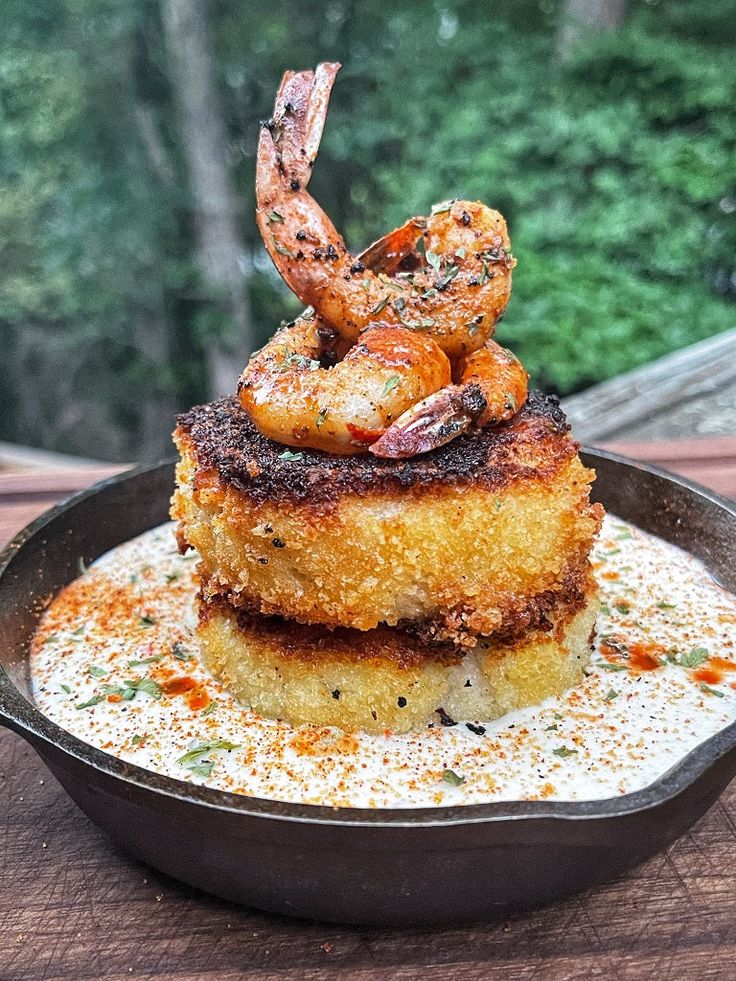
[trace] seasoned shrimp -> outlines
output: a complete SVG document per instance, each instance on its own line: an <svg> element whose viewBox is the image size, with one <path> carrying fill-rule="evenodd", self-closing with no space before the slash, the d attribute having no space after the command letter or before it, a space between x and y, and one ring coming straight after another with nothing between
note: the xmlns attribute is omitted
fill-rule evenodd
<svg viewBox="0 0 736 981"><path fill-rule="evenodd" d="M492 340L488 340L484 347L461 360L459 384L448 386L417 403L392 424L382 436L370 446L370 452L379 457L403 458L430 451L446 443L473 426L478 428L497 424L512 417L526 400L528 376L522 365L515 356Z"/></svg>
<svg viewBox="0 0 736 981"><path fill-rule="evenodd" d="M238 391L240 402L259 431L273 440L295 447L308 447L340 454L361 453L414 404L448 385L451 379L450 361L432 339L401 328L379 325L363 332L341 361L329 368L321 366L327 352L316 321L302 318L278 332L250 361L241 378Z"/></svg>
<svg viewBox="0 0 736 981"><path fill-rule="evenodd" d="M480 203L456 200L436 207L429 219L415 218L383 239L386 260L386 271L374 272L366 262L351 255L333 223L307 191L325 120L331 88L340 65L323 63L314 71L284 74L271 120L265 123L259 139L256 172L257 222L266 247L279 273L294 293L345 339L352 342L376 320L431 335L451 359L481 349L504 311L510 295L513 259L506 224L500 213ZM413 268L401 270L403 258L410 257ZM421 238L425 247L423 257L415 247Z"/></svg>

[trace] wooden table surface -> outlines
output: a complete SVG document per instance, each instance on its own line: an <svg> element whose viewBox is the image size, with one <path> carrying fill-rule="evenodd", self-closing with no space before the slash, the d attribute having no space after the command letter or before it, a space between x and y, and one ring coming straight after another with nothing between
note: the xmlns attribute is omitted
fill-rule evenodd
<svg viewBox="0 0 736 981"><path fill-rule="evenodd" d="M696 826L668 850L623 877L586 894L499 922L486 922L463 928L394 930L340 927L288 919L239 908L181 885L124 854L76 808L22 739L0 730L0 980L49 979L208 978L383 979L542 979L736 979L736 782ZM682 471L725 494L736 496L736 440L711 440L618 448ZM0 477L0 542L60 497L106 473L84 471Z"/></svg>

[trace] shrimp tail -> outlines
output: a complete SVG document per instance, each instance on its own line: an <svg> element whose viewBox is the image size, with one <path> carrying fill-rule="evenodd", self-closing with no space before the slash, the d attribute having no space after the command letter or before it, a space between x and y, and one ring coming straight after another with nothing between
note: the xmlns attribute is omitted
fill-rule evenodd
<svg viewBox="0 0 736 981"><path fill-rule="evenodd" d="M374 455L383 458L403 459L439 448L470 428L486 409L486 402L479 385L451 385L427 397L402 414L368 450Z"/></svg>
<svg viewBox="0 0 736 981"><path fill-rule="evenodd" d="M357 258L364 266L376 273L381 272L389 276L402 269L410 271L421 266L422 258L416 250L417 241L425 234L427 224L425 218L417 216L409 219L401 226L380 238L365 249Z"/></svg>
<svg viewBox="0 0 736 981"><path fill-rule="evenodd" d="M302 188L307 186L318 151L327 114L331 90L337 73L341 67L339 63L320 63L314 71L285 72L279 88L272 118L263 124L258 146L259 174L281 174L292 187L296 184Z"/></svg>

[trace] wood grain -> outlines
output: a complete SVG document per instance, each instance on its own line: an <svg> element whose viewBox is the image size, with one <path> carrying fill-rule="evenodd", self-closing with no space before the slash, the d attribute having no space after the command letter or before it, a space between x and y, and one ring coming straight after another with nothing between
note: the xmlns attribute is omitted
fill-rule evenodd
<svg viewBox="0 0 736 981"><path fill-rule="evenodd" d="M507 922L486 922L463 928L390 930L338 927L282 918L239 908L181 885L124 855L79 811L25 743L11 733L0 731L0 977L4 981L47 979L205 978L220 981L245 978L322 980L327 979L452 979L524 981L574 981L586 979L734 979L736 975L736 784L732 786L707 815L671 848L622 878L585 895L512 917ZM0 488L0 528L6 528L48 505L51 482L26 478L4 500Z"/></svg>

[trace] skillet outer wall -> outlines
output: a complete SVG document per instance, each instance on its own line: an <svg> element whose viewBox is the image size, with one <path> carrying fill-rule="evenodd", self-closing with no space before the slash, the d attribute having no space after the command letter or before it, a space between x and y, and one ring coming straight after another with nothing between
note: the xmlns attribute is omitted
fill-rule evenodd
<svg viewBox="0 0 736 981"><path fill-rule="evenodd" d="M723 757L679 796L638 811L605 818L564 819L548 817L502 819L434 826L417 824L372 827L281 820L206 807L127 782L97 769L33 737L30 742L73 799L95 823L107 830L121 847L160 871L214 895L265 911L337 923L389 926L458 924L505 917L510 912L564 897L611 879L671 844L706 811L729 782L736 764L736 750Z"/></svg>

